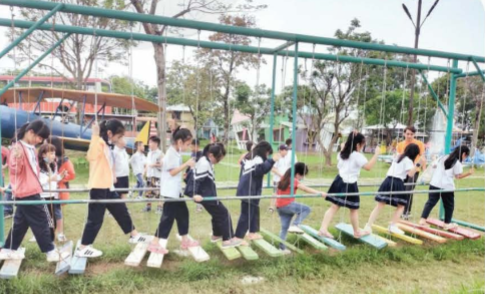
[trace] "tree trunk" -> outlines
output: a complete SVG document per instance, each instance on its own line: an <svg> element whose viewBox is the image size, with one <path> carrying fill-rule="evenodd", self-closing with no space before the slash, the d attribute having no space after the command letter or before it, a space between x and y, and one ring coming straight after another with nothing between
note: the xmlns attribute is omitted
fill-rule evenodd
<svg viewBox="0 0 485 294"><path fill-rule="evenodd" d="M473 156L474 158L476 148L478 148L477 144L478 142L478 138L481 120L483 104L484 103L483 98L484 100L484 96L480 96L480 100L477 101L476 106L478 110L475 115L475 121L473 129L474 129L471 145L472 149L470 153L470 156L473 163Z"/></svg>
<svg viewBox="0 0 485 294"><path fill-rule="evenodd" d="M166 62L165 60L163 44L157 44L153 43L154 49L154 57L157 68L157 76L158 98L158 116L157 114L158 132L161 140L162 146L162 151L166 152L167 143L166 140L167 136L166 127L166 108L167 104L166 93L166 73L165 68Z"/></svg>
<svg viewBox="0 0 485 294"><path fill-rule="evenodd" d="M408 114L408 126L411 126L413 123L413 100L415 88L416 74L415 70L413 68L411 71L410 94L410 98ZM417 19L415 31L415 41L414 48L418 49L419 43L420 30L421 18L421 14L422 0L419 0L418 3ZM417 55L413 55L413 63L417 63Z"/></svg>
<svg viewBox="0 0 485 294"><path fill-rule="evenodd" d="M229 105L229 97L230 87L229 82L226 87L225 92L223 96L223 100L224 118L224 134L223 141L224 145L227 145L229 141L229 135L230 123L229 118L230 120Z"/></svg>

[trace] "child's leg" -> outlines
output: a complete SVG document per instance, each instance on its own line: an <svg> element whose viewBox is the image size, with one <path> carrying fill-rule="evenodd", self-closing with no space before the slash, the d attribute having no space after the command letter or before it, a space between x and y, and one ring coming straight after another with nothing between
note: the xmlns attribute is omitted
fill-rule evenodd
<svg viewBox="0 0 485 294"><path fill-rule="evenodd" d="M367 225L368 227L372 227L372 226L375 222L380 212L386 205L385 203L381 202L377 202L377 204L371 213L368 220Z"/></svg>
<svg viewBox="0 0 485 294"><path fill-rule="evenodd" d="M151 183L151 178L147 178L147 188L153 188L152 181ZM144 195L148 198L152 198L153 197L148 195L153 195L154 191L146 191L148 192ZM146 204L146 210L151 209L151 204L152 203L148 202Z"/></svg>
<svg viewBox="0 0 485 294"><path fill-rule="evenodd" d="M355 238L359 238L370 233L369 231L362 231L359 226L359 220L358 213L358 209L350 209L350 216L352 227L353 227L354 235Z"/></svg>
<svg viewBox="0 0 485 294"><path fill-rule="evenodd" d="M278 209L278 213L280 218L281 224L280 238L283 240L286 240L288 230L290 226L291 221L294 214L291 210L284 209L287 207L283 207ZM283 250L287 248L286 247L283 243L280 243L279 248Z"/></svg>
<svg viewBox="0 0 485 294"><path fill-rule="evenodd" d="M88 206L88 218L82 236L81 245L85 246L93 244L94 241L103 223L106 208L106 204L100 203L90 203ZM90 189L90 199L107 199L107 193L109 193L109 189Z"/></svg>
<svg viewBox="0 0 485 294"><path fill-rule="evenodd" d="M443 193L441 197L443 204L445 212L445 220L444 218L445 224L451 224L454 208L454 193L452 192L450 193Z"/></svg>
<svg viewBox="0 0 485 294"><path fill-rule="evenodd" d="M136 188L142 188L144 187L144 183L143 178L141 173L136 175L137 180L137 184ZM139 191L138 193L139 197L142 197L143 195L143 191Z"/></svg>
<svg viewBox="0 0 485 294"><path fill-rule="evenodd" d="M237 238L244 239L249 227L249 215L250 205L248 201L247 200L243 200L242 202L241 200L241 212L239 218L238 223L235 234Z"/></svg>
<svg viewBox="0 0 485 294"><path fill-rule="evenodd" d="M326 212L324 216L324 218L321 225L320 232L327 237L333 237L328 231L328 227L335 214L339 209L341 207L337 206L339 205L333 204L331 206Z"/></svg>
<svg viewBox="0 0 485 294"><path fill-rule="evenodd" d="M405 205L398 205L393 215L391 222L392 225L397 224L406 207Z"/></svg>
<svg viewBox="0 0 485 294"><path fill-rule="evenodd" d="M258 233L260 230L260 216L259 201L255 200L253 200L250 205L249 218L250 216L249 232L253 234Z"/></svg>
<svg viewBox="0 0 485 294"><path fill-rule="evenodd" d="M422 225L426 225L426 220L429 216L432 210L438 202L440 198L440 193L436 193L430 192L428 196L428 199L423 209L420 222L418 222ZM430 190L436 190L436 188L432 186L430 186Z"/></svg>
<svg viewBox="0 0 485 294"><path fill-rule="evenodd" d="M174 202L174 209L176 210L175 219L176 220L179 234L183 239L186 238L189 232L189 213L188 208L186 202Z"/></svg>
<svg viewBox="0 0 485 294"><path fill-rule="evenodd" d="M132 236L136 235L137 233L133 224L132 220L125 203L110 203L105 206L112 215L118 224L125 234L131 233ZM112 192L108 192L108 199L118 199L117 194Z"/></svg>
<svg viewBox="0 0 485 294"><path fill-rule="evenodd" d="M201 203L206 210L212 217L213 236L218 237L222 237L223 241L227 241L233 238L234 234L232 225L232 221L229 213L227 209L222 202L212 201L205 201Z"/></svg>
<svg viewBox="0 0 485 294"><path fill-rule="evenodd" d="M294 202L286 206L290 209L291 209L296 216L295 220L293 221L293 225L298 226L306 219L311 212L311 208L309 206L302 204Z"/></svg>
<svg viewBox="0 0 485 294"><path fill-rule="evenodd" d="M168 239L171 230L174 222L175 220L176 208L172 205L176 203L174 202L168 202L164 205L162 214L159 225L156 232L155 233L155 237L158 238L164 239Z"/></svg>
<svg viewBox="0 0 485 294"><path fill-rule="evenodd" d="M26 217L24 215L24 208L28 208L28 205L18 205L14 217L14 221L13 225L8 234L3 248L8 249L17 250L20 246L21 242L22 242L29 227ZM49 251L53 249L52 247Z"/></svg>

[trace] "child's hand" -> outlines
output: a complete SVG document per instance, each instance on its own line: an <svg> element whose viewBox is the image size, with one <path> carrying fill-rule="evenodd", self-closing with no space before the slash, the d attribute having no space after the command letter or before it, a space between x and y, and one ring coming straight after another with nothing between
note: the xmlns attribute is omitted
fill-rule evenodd
<svg viewBox="0 0 485 294"><path fill-rule="evenodd" d="M61 178L65 178L68 174L68 172L69 171L65 170L60 174Z"/></svg>
<svg viewBox="0 0 485 294"><path fill-rule="evenodd" d="M273 157L272 157L274 161L278 161L281 157L282 156L278 153L273 154Z"/></svg>
<svg viewBox="0 0 485 294"><path fill-rule="evenodd" d="M195 195L193 198L195 202L200 202L198 203L202 202L203 198L203 197L199 195Z"/></svg>
<svg viewBox="0 0 485 294"><path fill-rule="evenodd" d="M192 158L190 158L185 164L190 167L193 168L195 165L195 160Z"/></svg>
<svg viewBox="0 0 485 294"><path fill-rule="evenodd" d="M11 152L14 157L14 158L19 159L21 159L23 156L23 151L21 146L17 145L13 147L12 146Z"/></svg>
<svg viewBox="0 0 485 294"><path fill-rule="evenodd" d="M378 155L377 156L381 154L381 150L378 145L375 149L374 155Z"/></svg>
<svg viewBox="0 0 485 294"><path fill-rule="evenodd" d="M472 175L475 173L475 170L473 166L469 171L469 174Z"/></svg>
<svg viewBox="0 0 485 294"><path fill-rule="evenodd" d="M92 135L99 136L100 132L100 129L98 123L95 121L92 125L91 131L92 129Z"/></svg>
<svg viewBox="0 0 485 294"><path fill-rule="evenodd" d="M328 197L327 196L327 193L325 192L321 192L321 196L324 198Z"/></svg>

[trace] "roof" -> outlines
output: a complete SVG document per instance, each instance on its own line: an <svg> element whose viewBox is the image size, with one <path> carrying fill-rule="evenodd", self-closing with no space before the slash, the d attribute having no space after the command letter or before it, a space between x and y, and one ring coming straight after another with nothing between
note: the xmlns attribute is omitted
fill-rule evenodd
<svg viewBox="0 0 485 294"><path fill-rule="evenodd" d="M187 106L183 104L179 104L175 105L167 106L167 111L175 111L186 112L190 112L190 108Z"/></svg>
<svg viewBox="0 0 485 294"><path fill-rule="evenodd" d="M68 81L75 82L75 79L71 78L72 79L67 79L60 77L39 76L33 77L29 77L25 76L20 79L20 81L45 82L57 82L61 83L68 82ZM93 83L98 82L109 83L109 81L107 80L96 78L88 78L84 81L87 83ZM9 81L13 80L16 76L6 75L0 75L0 80Z"/></svg>
<svg viewBox="0 0 485 294"><path fill-rule="evenodd" d="M133 108L139 111L158 112L158 105L147 100L137 97L133 97L130 95L126 95L110 93L85 91L64 89L45 87L36 87L34 88L20 88L10 89L0 97L0 102L14 103L18 101L18 95L15 99L14 93L22 92L22 102L28 103L37 102L38 97L43 93L43 99L50 98L65 98L65 99L82 103L86 96L86 103L94 105L96 104L96 94L97 96L97 104L102 106L105 102L107 106L129 109Z"/></svg>
<svg viewBox="0 0 485 294"><path fill-rule="evenodd" d="M233 115L231 122L231 126L232 125L247 121L250 121L250 117L247 116L240 113L239 110L235 109Z"/></svg>

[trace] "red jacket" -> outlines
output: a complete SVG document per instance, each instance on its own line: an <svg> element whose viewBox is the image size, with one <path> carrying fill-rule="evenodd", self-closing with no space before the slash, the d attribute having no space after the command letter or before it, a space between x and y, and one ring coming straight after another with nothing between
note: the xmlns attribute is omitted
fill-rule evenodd
<svg viewBox="0 0 485 294"><path fill-rule="evenodd" d="M20 147L22 150L22 156L19 158L15 157L12 151L10 155L8 160L9 166L10 182L12 186L12 191L15 198L23 198L37 194L40 194L43 190L38 178L34 172L30 164L26 148L21 144L23 143L17 142L14 148ZM39 166L36 166L37 174L40 174L40 170ZM36 155L37 157L37 150Z"/></svg>

